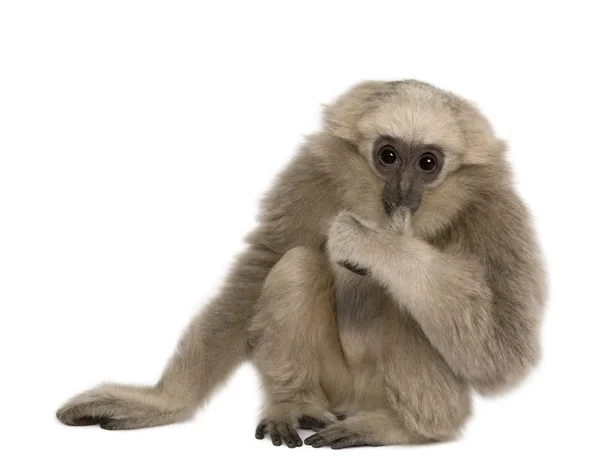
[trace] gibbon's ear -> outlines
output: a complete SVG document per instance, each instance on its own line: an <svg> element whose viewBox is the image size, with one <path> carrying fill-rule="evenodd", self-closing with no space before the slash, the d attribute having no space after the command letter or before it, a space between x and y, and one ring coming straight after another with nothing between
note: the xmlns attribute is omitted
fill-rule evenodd
<svg viewBox="0 0 600 475"><path fill-rule="evenodd" d="M504 156L507 149L507 145L505 141L496 137L492 134L490 135L477 135L471 138L469 147L462 160L462 164L473 165L484 165L490 163L496 162Z"/></svg>
<svg viewBox="0 0 600 475"><path fill-rule="evenodd" d="M505 155L507 148L506 142L496 136L491 124L476 105L468 101L451 94L453 101L453 107L457 122L462 130L467 144L466 151L461 160L462 164L475 165L481 165L495 162L500 159Z"/></svg>
<svg viewBox="0 0 600 475"><path fill-rule="evenodd" d="M355 144L360 140L360 135L357 129L357 125L362 115L372 107L379 103L382 96L395 90L394 83L379 81L365 81L354 86L347 92L338 97L332 104L324 106L323 123L325 129L336 136Z"/></svg>

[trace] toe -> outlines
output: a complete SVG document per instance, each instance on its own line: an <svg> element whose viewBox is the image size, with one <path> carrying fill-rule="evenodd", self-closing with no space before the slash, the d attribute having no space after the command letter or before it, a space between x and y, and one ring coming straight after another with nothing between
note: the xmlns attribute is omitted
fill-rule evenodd
<svg viewBox="0 0 600 475"><path fill-rule="evenodd" d="M317 431L327 426L328 422L324 420L321 420L311 416L303 415L299 420L300 427L303 429Z"/></svg>
<svg viewBox="0 0 600 475"><path fill-rule="evenodd" d="M272 444L276 446L280 446L282 442L281 437L276 427L276 424L272 422L268 424L267 429L271 437Z"/></svg>
<svg viewBox="0 0 600 475"><path fill-rule="evenodd" d="M296 444L295 440L292 435L291 430L288 424L279 422L281 423L277 423L276 427L283 440L289 448L295 448Z"/></svg>
<svg viewBox="0 0 600 475"><path fill-rule="evenodd" d="M258 425L255 432L255 437L258 439L263 439L264 437L267 426L266 422L262 421L258 424Z"/></svg>

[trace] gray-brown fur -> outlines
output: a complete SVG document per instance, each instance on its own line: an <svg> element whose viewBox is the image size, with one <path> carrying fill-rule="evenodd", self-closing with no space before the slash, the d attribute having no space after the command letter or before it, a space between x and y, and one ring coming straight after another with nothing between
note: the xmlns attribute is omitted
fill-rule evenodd
<svg viewBox="0 0 600 475"><path fill-rule="evenodd" d="M258 227L247 238L248 248L236 261L219 295L192 321L157 386L141 388L106 384L70 399L56 414L63 423L74 425L97 423L108 429L128 429L166 424L186 419L241 362L249 358L259 369L267 402L255 435L260 438L270 432L274 445L300 446L299 426L319 431L304 442L315 447L420 443L455 438L471 413L471 392L494 393L517 385L539 359L539 329L545 298L545 281L541 258L527 209L514 191L502 141L496 138L488 122L473 105L447 92L417 81L371 82L359 84L326 108L323 131L311 136L263 200ZM408 143L437 146L445 155L442 168L431 183L424 183L418 208L384 210L382 199L384 183L373 164L373 145L382 135ZM345 267L360 269L361 276Z"/></svg>

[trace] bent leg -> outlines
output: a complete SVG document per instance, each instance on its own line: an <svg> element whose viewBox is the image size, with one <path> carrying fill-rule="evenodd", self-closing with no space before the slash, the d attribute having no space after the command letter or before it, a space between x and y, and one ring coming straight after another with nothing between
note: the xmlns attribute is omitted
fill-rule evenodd
<svg viewBox="0 0 600 475"><path fill-rule="evenodd" d="M337 420L329 410L330 406L326 382L338 387L350 387L348 382L349 374L344 359L338 335L334 308L333 279L327 259L320 251L304 247L296 247L287 252L273 268L267 277L257 307L257 313L252 321L250 329L251 340L254 345L253 360L261 375L267 400L262 420L257 429L256 436L261 439L268 431L275 445L281 445L282 439L290 448L302 445L296 431L298 427L317 430Z"/></svg>

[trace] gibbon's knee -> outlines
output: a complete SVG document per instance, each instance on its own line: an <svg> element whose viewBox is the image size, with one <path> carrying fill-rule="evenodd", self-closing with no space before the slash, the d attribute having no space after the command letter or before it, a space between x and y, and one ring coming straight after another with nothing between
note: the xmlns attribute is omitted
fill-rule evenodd
<svg viewBox="0 0 600 475"><path fill-rule="evenodd" d="M294 305L307 303L310 298L328 288L331 283L331 275L328 262L325 255L317 250L302 246L298 246L291 249L277 262L266 278L260 300L271 299L279 299Z"/></svg>
<svg viewBox="0 0 600 475"><path fill-rule="evenodd" d="M318 250L303 246L299 246L291 249L276 263L266 278L261 295L258 301L257 312L254 325L274 325L279 328L283 326L300 325L307 331L309 326L316 323L311 320L323 312L333 312L331 288L332 279L328 261L325 255Z"/></svg>
<svg viewBox="0 0 600 475"><path fill-rule="evenodd" d="M316 249L304 246L297 246L286 252L282 258L278 261L270 272L265 282L265 286L274 287L278 287L282 285L291 287L319 284L324 284L330 275L329 264L324 253ZM314 282L316 278L319 282Z"/></svg>

